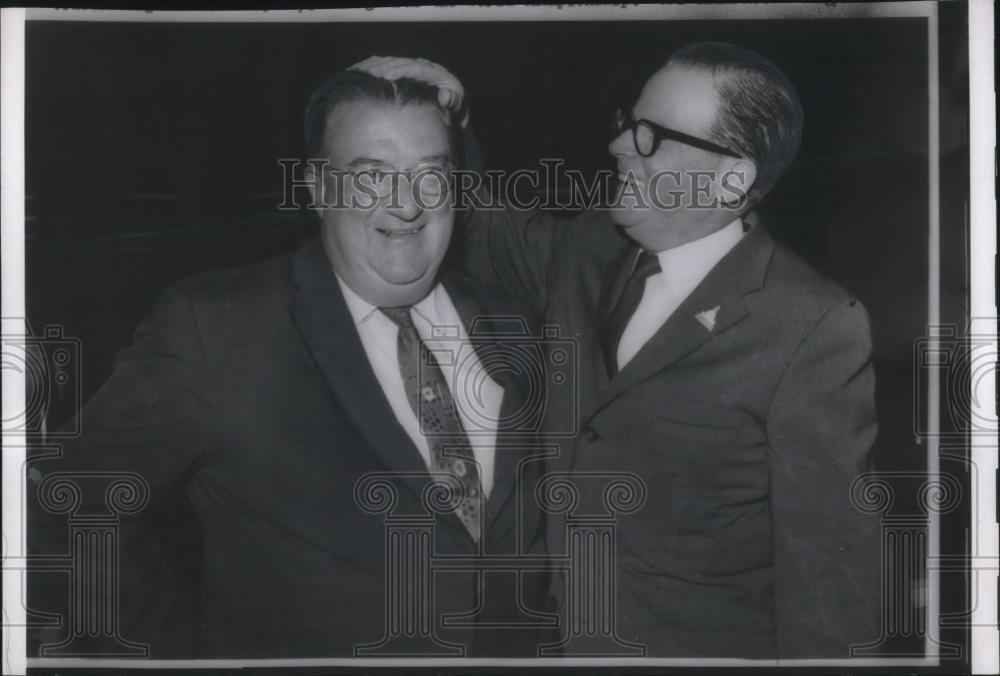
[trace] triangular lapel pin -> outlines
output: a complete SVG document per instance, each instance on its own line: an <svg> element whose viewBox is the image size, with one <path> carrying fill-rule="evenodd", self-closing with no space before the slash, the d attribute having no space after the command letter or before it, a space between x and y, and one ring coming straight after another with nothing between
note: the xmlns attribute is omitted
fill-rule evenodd
<svg viewBox="0 0 1000 676"><path fill-rule="evenodd" d="M709 332L713 331L716 323L716 319L721 306L716 306L713 308L697 313L695 317Z"/></svg>

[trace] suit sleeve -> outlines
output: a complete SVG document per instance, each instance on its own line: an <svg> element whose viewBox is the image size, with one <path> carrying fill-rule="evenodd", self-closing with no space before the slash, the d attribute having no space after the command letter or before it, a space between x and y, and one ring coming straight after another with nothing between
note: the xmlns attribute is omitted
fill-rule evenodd
<svg viewBox="0 0 1000 676"><path fill-rule="evenodd" d="M462 205L464 209L458 214L459 244L458 264L464 273L485 283L500 286L530 302L537 311L543 312L548 304L554 254L565 245L572 221L538 209L521 209L504 202L506 196L490 193L488 181L483 181L482 154L475 136L467 130L464 135L465 168L479 176L482 183L476 189L463 192Z"/></svg>
<svg viewBox="0 0 1000 676"><path fill-rule="evenodd" d="M137 472L148 484L153 502L179 479L201 450L204 439L206 414L202 383L203 355L197 321L189 300L176 290L167 289L135 330L132 345L116 354L112 375L87 404L81 414L81 436L67 444L59 469L78 471Z"/></svg>
<svg viewBox="0 0 1000 676"><path fill-rule="evenodd" d="M860 511L851 502L851 483L862 473L871 470L871 452L877 429L868 314L857 301L845 301L829 310L803 341L787 367L771 405L767 425L771 448L769 464L772 519L775 615L778 658L850 658L850 647L878 639L881 539L878 518Z"/></svg>
<svg viewBox="0 0 1000 676"><path fill-rule="evenodd" d="M181 293L167 290L135 331L133 345L117 353L112 375L81 411L80 436L65 442L61 458L39 461L30 473L29 536L34 554L61 555L69 551L69 522L66 514L54 515L43 509L40 494L46 492L46 480L60 475L79 487L81 503L74 513L109 513L105 491L111 474L132 473L148 488L149 504L136 513L119 517L119 568L115 581L119 583L121 629L126 639L146 637L145 630L136 637L134 624L154 618L161 625L153 631L169 631L169 610L179 603L178 585L165 552L170 540L183 527L173 508L184 491L183 481L204 446L206 411L202 383L202 351L197 322L189 302ZM32 603L66 617L68 601L65 596L68 582L64 573L37 572L30 586ZM52 631L37 640L50 643Z"/></svg>

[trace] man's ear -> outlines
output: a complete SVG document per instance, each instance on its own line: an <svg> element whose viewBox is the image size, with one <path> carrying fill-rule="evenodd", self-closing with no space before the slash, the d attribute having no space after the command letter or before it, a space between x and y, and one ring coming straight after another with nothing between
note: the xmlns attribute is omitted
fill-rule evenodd
<svg viewBox="0 0 1000 676"><path fill-rule="evenodd" d="M727 163L723 168L722 173L717 184L719 191L716 197L722 207L732 209L739 209L745 204L747 195L756 181L757 175L757 168L754 161L744 158L739 158Z"/></svg>

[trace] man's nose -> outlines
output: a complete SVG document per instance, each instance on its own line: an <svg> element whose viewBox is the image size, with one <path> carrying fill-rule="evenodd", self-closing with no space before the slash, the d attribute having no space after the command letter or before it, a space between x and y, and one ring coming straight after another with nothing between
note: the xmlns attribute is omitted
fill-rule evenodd
<svg viewBox="0 0 1000 676"><path fill-rule="evenodd" d="M629 129L625 129L609 143L608 149L611 155L618 157L633 157L637 154L635 147L633 135Z"/></svg>
<svg viewBox="0 0 1000 676"><path fill-rule="evenodd" d="M394 192L385 202L385 210L397 218L406 222L410 222L418 218L423 211L423 206L416 197L413 185L410 181L404 180L400 181Z"/></svg>

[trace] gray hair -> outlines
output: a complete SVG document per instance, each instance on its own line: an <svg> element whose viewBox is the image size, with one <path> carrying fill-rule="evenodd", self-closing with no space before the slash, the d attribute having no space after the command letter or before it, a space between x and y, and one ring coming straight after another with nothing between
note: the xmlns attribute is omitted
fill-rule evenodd
<svg viewBox="0 0 1000 676"><path fill-rule="evenodd" d="M791 82L774 64L755 52L733 44L714 42L700 42L683 47L668 58L666 65L680 65L708 70L718 78L717 86L720 102L717 117L710 132L716 142L735 150L755 163L757 170L756 181L748 191L744 211L748 211L767 194L793 160L800 146L804 116L800 99Z"/></svg>

